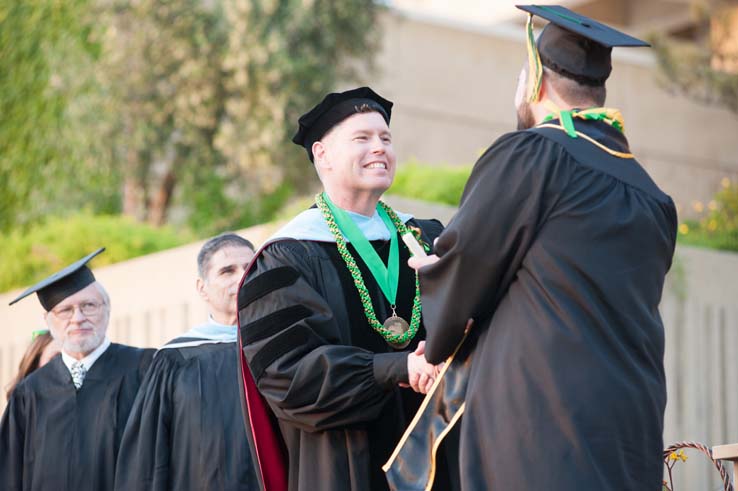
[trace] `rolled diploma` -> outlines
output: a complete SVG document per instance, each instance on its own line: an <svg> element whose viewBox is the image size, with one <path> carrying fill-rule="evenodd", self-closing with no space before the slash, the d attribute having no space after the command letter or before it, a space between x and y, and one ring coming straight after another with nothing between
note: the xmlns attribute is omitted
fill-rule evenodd
<svg viewBox="0 0 738 491"><path fill-rule="evenodd" d="M426 257L427 255L423 248L416 239L412 233L408 232L408 233L401 235L402 239L407 246L413 256L418 257Z"/></svg>

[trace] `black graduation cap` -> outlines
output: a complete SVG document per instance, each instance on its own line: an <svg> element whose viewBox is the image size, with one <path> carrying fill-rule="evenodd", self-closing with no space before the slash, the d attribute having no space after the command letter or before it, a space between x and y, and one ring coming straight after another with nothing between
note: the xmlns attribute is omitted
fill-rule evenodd
<svg viewBox="0 0 738 491"><path fill-rule="evenodd" d="M29 288L8 304L13 306L13 304L33 293L37 293L40 302L46 311L49 311L64 299L88 286L96 280L92 272L86 265L90 260L105 250L103 247L88 255Z"/></svg>
<svg viewBox="0 0 738 491"><path fill-rule="evenodd" d="M516 5L517 8L549 21L537 41L537 47L542 64L553 71L582 83L590 85L602 85L611 73L611 47L647 47L649 44L587 17L576 13L562 6Z"/></svg>
<svg viewBox="0 0 738 491"><path fill-rule="evenodd" d="M333 127L350 116L359 112L360 108L365 105L379 113L389 126L391 116L392 102L382 97L368 87L362 87L338 93L329 93L321 102L299 118L298 122L299 128L292 140L295 144L302 146L306 149L311 162L313 161L312 146L314 142L318 141Z"/></svg>

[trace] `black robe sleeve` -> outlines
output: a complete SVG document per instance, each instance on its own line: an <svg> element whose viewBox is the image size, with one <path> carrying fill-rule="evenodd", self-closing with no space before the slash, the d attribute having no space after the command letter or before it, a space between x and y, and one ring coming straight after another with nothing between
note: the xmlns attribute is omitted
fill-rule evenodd
<svg viewBox="0 0 738 491"><path fill-rule="evenodd" d="M23 472L26 467L24 461L25 420L24 409L23 386L18 386L12 393L0 423L0 482L2 489L11 491L22 490Z"/></svg>
<svg viewBox="0 0 738 491"><path fill-rule="evenodd" d="M165 350L156 356L141 384L128 420L119 451L115 481L115 490L170 490L170 477L171 443L170 427L172 415L172 391L173 381L176 376L178 366Z"/></svg>
<svg viewBox="0 0 738 491"><path fill-rule="evenodd" d="M245 281L239 292L239 317L244 354L259 389L277 417L307 431L331 429L372 421L377 417L398 383L407 381L407 352L376 353L349 345L349 326L339 326L324 295L342 295L340 285L320 285L320 268L332 268L323 258L309 257L305 248L297 241L282 241L270 245L261 255L253 271ZM329 290L322 295L315 287Z"/></svg>
<svg viewBox="0 0 738 491"><path fill-rule="evenodd" d="M69 372L60 355L26 377L14 390L0 426L0 489L73 489L82 491L113 488L116 461L121 435L140 384L139 371L150 357L149 351L112 343L89 370L81 388L75 389Z"/></svg>
<svg viewBox="0 0 738 491"><path fill-rule="evenodd" d="M550 164L562 150L541 136L525 132L504 135L482 155L475 165L463 193L459 210L435 243L435 252L440 258L439 262L421 269L420 274L424 323L427 333L426 357L430 363L438 363L446 359L462 339L467 320L472 318L479 323L489 318L520 268L523 259L555 197L549 195L545 189L554 169ZM494 230L499 232L483 234L486 240L480 240L477 231ZM477 274L479 270L486 271L484 275Z"/></svg>

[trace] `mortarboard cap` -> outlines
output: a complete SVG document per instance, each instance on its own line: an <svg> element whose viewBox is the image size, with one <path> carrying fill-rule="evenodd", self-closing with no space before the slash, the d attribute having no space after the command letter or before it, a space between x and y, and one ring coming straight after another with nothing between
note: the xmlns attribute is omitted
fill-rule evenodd
<svg viewBox="0 0 738 491"><path fill-rule="evenodd" d="M518 9L528 12L530 18L534 15L542 18L550 22L541 33L536 44L542 65L562 75L588 85L602 85L611 74L611 47L647 47L649 44L587 17L576 13L562 6L516 5Z"/></svg>
<svg viewBox="0 0 738 491"><path fill-rule="evenodd" d="M64 299L88 286L96 280L92 272L86 265L90 260L105 250L103 247L88 255L29 288L8 304L13 306L13 304L33 293L36 293L42 306L47 311L49 311Z"/></svg>
<svg viewBox="0 0 738 491"><path fill-rule="evenodd" d="M320 140L331 128L350 116L360 112L360 107L366 105L380 114L389 126L393 103L385 99L368 87L362 87L338 93L329 93L321 102L299 118L298 122L299 128L292 140L295 144L305 147L311 162L313 161L312 144Z"/></svg>

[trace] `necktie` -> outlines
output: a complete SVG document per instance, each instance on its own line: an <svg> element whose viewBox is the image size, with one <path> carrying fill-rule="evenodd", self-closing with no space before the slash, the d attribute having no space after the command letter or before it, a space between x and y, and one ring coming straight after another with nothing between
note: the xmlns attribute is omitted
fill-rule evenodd
<svg viewBox="0 0 738 491"><path fill-rule="evenodd" d="M71 372L73 383L76 389L80 389L82 385L87 372L87 370L84 365L84 364L79 361L75 361L71 367Z"/></svg>

